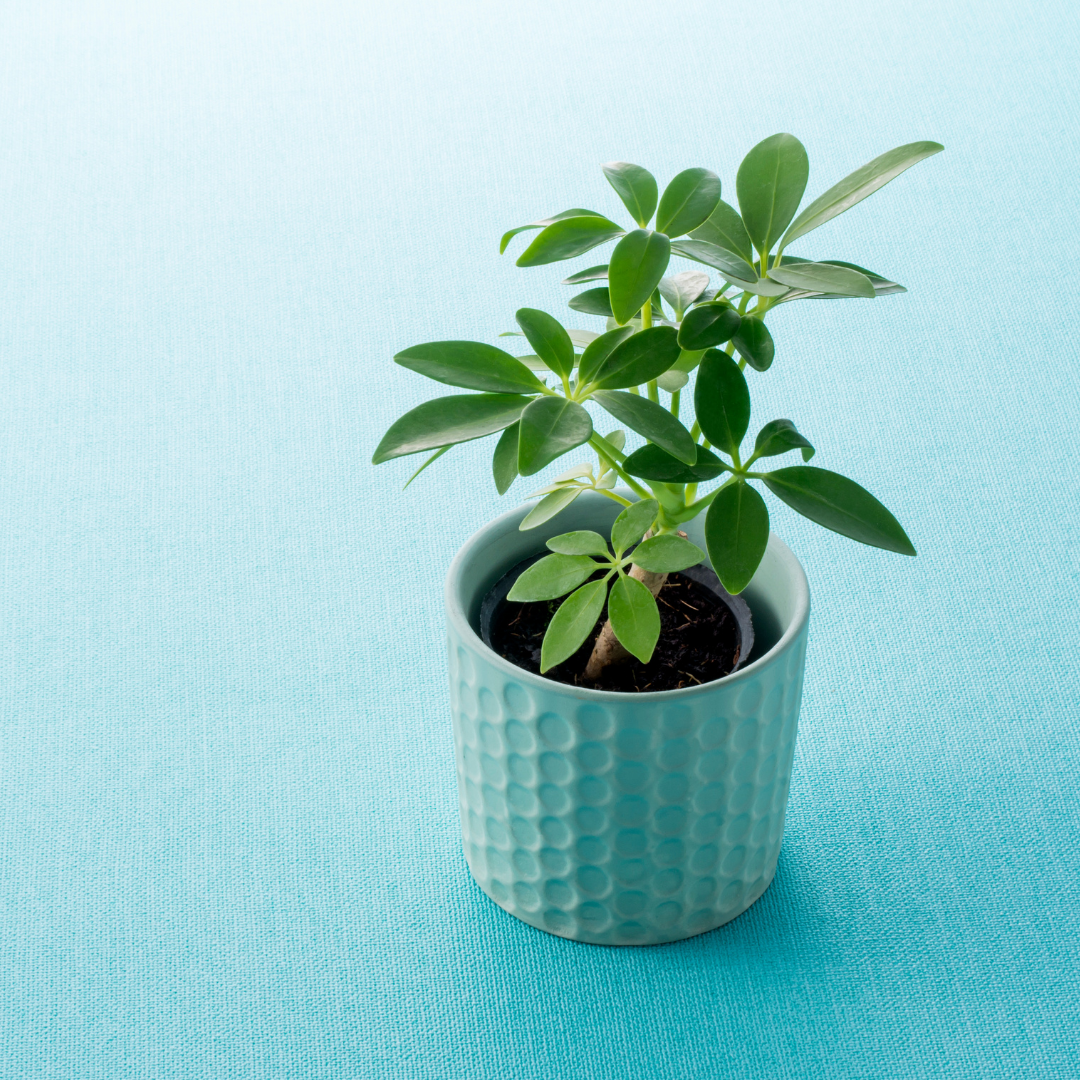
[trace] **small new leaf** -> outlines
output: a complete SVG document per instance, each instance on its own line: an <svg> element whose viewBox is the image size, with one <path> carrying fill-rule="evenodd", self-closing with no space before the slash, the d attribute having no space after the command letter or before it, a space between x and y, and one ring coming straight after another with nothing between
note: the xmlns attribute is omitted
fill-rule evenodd
<svg viewBox="0 0 1080 1080"><path fill-rule="evenodd" d="M593 559L585 555L552 554L541 559L525 570L517 579L507 596L508 600L518 602L531 602L555 599L575 589L589 578L597 569L597 565Z"/></svg>

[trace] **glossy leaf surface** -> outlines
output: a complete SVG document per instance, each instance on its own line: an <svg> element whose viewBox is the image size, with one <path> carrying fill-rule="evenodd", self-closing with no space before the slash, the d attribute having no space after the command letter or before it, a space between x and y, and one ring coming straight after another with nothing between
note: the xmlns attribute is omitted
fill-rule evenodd
<svg viewBox="0 0 1080 1080"><path fill-rule="evenodd" d="M797 431L792 421L785 419L778 419L768 423L759 431L755 443L755 454L761 457L775 456L796 449L800 450L804 461L809 461L816 451L809 441Z"/></svg>
<svg viewBox="0 0 1080 1080"><path fill-rule="evenodd" d="M619 389L642 384L654 379L674 365L680 354L676 331L672 327L655 327L632 334L610 352L590 376L581 371L581 381L594 383L597 389Z"/></svg>
<svg viewBox="0 0 1080 1080"><path fill-rule="evenodd" d="M601 166L605 175L636 223L643 228L647 225L657 207L658 185L654 177L644 167L625 162L611 162Z"/></svg>
<svg viewBox="0 0 1080 1080"><path fill-rule="evenodd" d="M731 339L736 349L752 368L758 371L765 371L770 367L774 357L775 347L770 331L762 320L754 317L743 317L737 330Z"/></svg>
<svg viewBox="0 0 1080 1080"><path fill-rule="evenodd" d="M611 317L613 314L611 306L608 287L604 286L588 290L574 296L568 302L568 306L573 309L584 313Z"/></svg>
<svg viewBox="0 0 1080 1080"><path fill-rule="evenodd" d="M597 390L593 395L594 399L617 419L662 448L684 463L693 465L697 458L697 448L687 429L667 409L643 396L615 391Z"/></svg>
<svg viewBox="0 0 1080 1080"><path fill-rule="evenodd" d="M697 306L685 314L678 335L678 341L681 348L686 351L700 351L728 342L740 326L740 315L727 303L709 303Z"/></svg>
<svg viewBox="0 0 1080 1080"><path fill-rule="evenodd" d="M875 289L869 278L857 271L829 263L799 263L770 268L768 277L794 289L831 293L854 297L875 298Z"/></svg>
<svg viewBox="0 0 1080 1080"><path fill-rule="evenodd" d="M741 217L737 210L721 199L708 220L690 233L691 237L731 251L749 263L753 262L755 257L752 244Z"/></svg>
<svg viewBox="0 0 1080 1080"><path fill-rule="evenodd" d="M733 595L740 593L751 581L765 552L769 536L769 515L765 502L756 490L744 482L738 482L721 490L708 508L705 524L705 537L711 563L725 589Z"/></svg>
<svg viewBox="0 0 1080 1080"><path fill-rule="evenodd" d="M666 533L643 541L633 552L633 563L648 571L658 573L668 573L680 571L701 562L705 557L705 552L688 540L671 533Z"/></svg>
<svg viewBox="0 0 1080 1080"><path fill-rule="evenodd" d="M601 216L592 215L563 218L545 227L520 256L516 265L523 267L542 265L575 257L605 242L623 234L623 230L616 224Z"/></svg>
<svg viewBox="0 0 1080 1080"><path fill-rule="evenodd" d="M793 219L806 187L809 165L805 148L793 135L781 133L765 139L751 150L740 165L735 182L741 216L750 239L757 250L770 250Z"/></svg>
<svg viewBox="0 0 1080 1080"><path fill-rule="evenodd" d="M739 283L746 282L755 282L759 279L756 269L738 255L726 249L702 240L692 239L675 241L671 246L672 253L695 260L718 270L728 279Z"/></svg>
<svg viewBox="0 0 1080 1080"><path fill-rule="evenodd" d="M586 216L603 217L592 210L580 208L573 208L547 218L522 226L511 229L502 235L500 246L500 254L504 253L511 239L516 235L525 231L541 229L555 222L566 218Z"/></svg>
<svg viewBox="0 0 1080 1080"><path fill-rule="evenodd" d="M634 332L632 327L626 326L612 329L599 336L585 347L578 364L579 379L584 384L592 380L596 373L614 350L632 336Z"/></svg>
<svg viewBox="0 0 1080 1080"><path fill-rule="evenodd" d="M667 186L661 198L657 212L656 229L670 237L681 236L702 225L715 210L721 196L721 180L715 173L703 168L691 168L679 173Z"/></svg>
<svg viewBox="0 0 1080 1080"><path fill-rule="evenodd" d="M855 482L839 474L814 467L804 465L789 467L766 474L764 481L771 492L802 515L831 530L868 545L908 555L917 554L910 540L892 513L872 495Z"/></svg>
<svg viewBox="0 0 1080 1080"><path fill-rule="evenodd" d="M628 456L623 463L623 469L633 476L655 482L675 484L685 484L706 482L720 476L726 468L723 462L712 451L701 446L696 447L697 459L693 465L688 465L657 445L647 444Z"/></svg>
<svg viewBox="0 0 1080 1080"><path fill-rule="evenodd" d="M444 341L419 344L401 351L393 358L397 364L445 384L494 393L538 393L544 386L529 369L516 358L492 345L471 341Z"/></svg>
<svg viewBox="0 0 1080 1080"><path fill-rule="evenodd" d="M647 499L634 503L622 511L613 523L611 535L613 548L620 556L628 548L638 543L654 522L659 511L659 503L654 499Z"/></svg>
<svg viewBox="0 0 1080 1080"><path fill-rule="evenodd" d="M808 205L791 224L781 241L783 246L819 227L872 194L904 171L920 161L943 150L943 145L930 141L921 141L897 147L874 159L847 176Z"/></svg>
<svg viewBox="0 0 1080 1080"><path fill-rule="evenodd" d="M745 379L737 364L730 356L716 350L709 350L701 362L695 388L695 410L702 432L711 443L730 455L736 452L747 430L750 416L750 397Z"/></svg>
<svg viewBox="0 0 1080 1080"><path fill-rule="evenodd" d="M498 493L504 495L518 475L518 453L519 423L514 423L503 431L495 447L492 464L493 475Z"/></svg>
<svg viewBox="0 0 1080 1080"><path fill-rule="evenodd" d="M552 554L544 557L521 573L506 596L508 600L516 602L532 602L556 599L581 585L597 570L597 563L587 555Z"/></svg>
<svg viewBox="0 0 1080 1080"><path fill-rule="evenodd" d="M540 671L544 673L571 657L582 645L595 627L602 613L608 589L607 581L600 580L585 584L572 593L559 607L548 626L542 642Z"/></svg>
<svg viewBox="0 0 1080 1080"><path fill-rule="evenodd" d="M608 599L608 615L615 635L624 648L644 663L648 663L651 658L660 633L660 617L656 602L648 588L635 579L620 575L611 589Z"/></svg>
<svg viewBox="0 0 1080 1080"><path fill-rule="evenodd" d="M423 403L405 414L394 423L383 437L373 456L372 463L377 464L393 458L475 439L500 431L517 421L525 408L533 399L521 395L501 394L450 395Z"/></svg>
<svg viewBox="0 0 1080 1080"><path fill-rule="evenodd" d="M587 441L593 432L591 418L584 408L576 403L558 396L547 396L531 402L521 413L518 452L518 468L522 476L533 475L562 454Z"/></svg>
<svg viewBox="0 0 1080 1080"><path fill-rule="evenodd" d="M670 241L662 233L640 229L626 234L613 249L609 265L609 289L612 312L617 321L624 324L634 317L656 288L667 267L670 254Z"/></svg>

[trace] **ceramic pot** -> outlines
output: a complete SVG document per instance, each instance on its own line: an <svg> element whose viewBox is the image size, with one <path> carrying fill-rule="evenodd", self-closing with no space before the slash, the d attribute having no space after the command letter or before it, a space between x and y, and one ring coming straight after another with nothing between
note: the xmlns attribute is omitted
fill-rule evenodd
<svg viewBox="0 0 1080 1080"><path fill-rule="evenodd" d="M574 940L607 945L643 945L681 940L721 926L746 910L766 890L775 873L782 837L799 712L809 614L809 592L805 574L792 552L773 534L759 570L743 594L753 613L756 643L749 663L723 680L654 694L606 692L561 684L518 668L486 646L479 635L480 608L488 591L513 565L541 550L547 538L570 530L592 529L606 535L621 507L596 493L585 493L552 521L524 533L517 528L532 504L512 510L481 529L463 546L450 567L446 584L450 693L465 857L477 885L500 907L533 927ZM683 526L690 539L704 549L703 515Z"/></svg>

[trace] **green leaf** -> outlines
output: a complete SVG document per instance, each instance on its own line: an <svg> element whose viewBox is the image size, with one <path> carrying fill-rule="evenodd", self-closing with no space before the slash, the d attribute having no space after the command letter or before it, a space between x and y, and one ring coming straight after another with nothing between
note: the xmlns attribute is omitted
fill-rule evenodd
<svg viewBox="0 0 1080 1080"><path fill-rule="evenodd" d="M667 277L663 277L659 283L658 289L674 310L677 321L681 320L683 314L702 294L709 286L709 275L698 271L686 271Z"/></svg>
<svg viewBox="0 0 1080 1080"><path fill-rule="evenodd" d="M741 215L748 234L757 250L769 251L794 217L806 187L809 166L805 148L793 135L782 133L765 139L751 150L740 165L737 175L736 186Z"/></svg>
<svg viewBox="0 0 1080 1080"><path fill-rule="evenodd" d="M553 537L547 541L547 547L554 552L570 555L594 555L606 558L611 557L607 541L599 534L593 531L582 530L570 532Z"/></svg>
<svg viewBox="0 0 1080 1080"><path fill-rule="evenodd" d="M740 326L740 316L728 303L703 303L684 315L678 334L678 341L681 348L686 351L698 351L717 346L731 339Z"/></svg>
<svg viewBox="0 0 1080 1080"><path fill-rule="evenodd" d="M680 571L700 563L705 557L705 552L688 540L673 533L666 533L643 541L633 552L633 563L645 570L656 573L668 573Z"/></svg>
<svg viewBox="0 0 1080 1080"><path fill-rule="evenodd" d="M449 450L452 446L448 445L438 449L422 463L420 467L416 469L403 486L402 490L405 490L425 469Z"/></svg>
<svg viewBox="0 0 1080 1080"><path fill-rule="evenodd" d="M660 633L660 617L655 599L647 587L635 579L620 574L613 586L608 599L608 614L615 636L626 649L643 663L648 663L651 658Z"/></svg>
<svg viewBox="0 0 1080 1080"><path fill-rule="evenodd" d="M504 430L495 447L492 464L493 475L498 493L503 496L518 475L518 455L519 423L515 423Z"/></svg>
<svg viewBox="0 0 1080 1080"><path fill-rule="evenodd" d="M577 284L595 280L606 280L608 276L608 266L606 263L589 268L571 275L562 281L562 284Z"/></svg>
<svg viewBox="0 0 1080 1080"><path fill-rule="evenodd" d="M559 396L548 396L532 401L521 414L518 450L518 468L522 476L533 475L562 454L585 442L591 437L593 429L591 418L581 405Z"/></svg>
<svg viewBox="0 0 1080 1080"><path fill-rule="evenodd" d="M542 265L575 257L624 233L618 225L599 215L562 218L546 226L519 257L516 265L523 267Z"/></svg>
<svg viewBox="0 0 1080 1080"><path fill-rule="evenodd" d="M752 244L741 217L733 207L721 199L707 221L690 233L691 237L734 252L748 263L752 263L755 257Z"/></svg>
<svg viewBox="0 0 1080 1080"><path fill-rule="evenodd" d="M519 531L526 531L539 526L552 518L572 503L586 488L579 485L570 485L561 488L547 495L528 513L519 526Z"/></svg>
<svg viewBox="0 0 1080 1080"><path fill-rule="evenodd" d="M680 354L677 332L673 328L664 326L651 328L632 334L614 348L590 374L586 374L584 354L578 371L582 383L590 382L598 389L618 389L642 384L654 379L674 365Z"/></svg>
<svg viewBox="0 0 1080 1080"><path fill-rule="evenodd" d="M770 268L767 274L770 278L791 288L833 293L847 296L871 298L875 297L875 289L868 277L854 270L828 263L812 263L808 262Z"/></svg>
<svg viewBox="0 0 1080 1080"><path fill-rule="evenodd" d="M690 467L657 445L647 444L628 456L623 463L622 468L632 475L649 481L672 484L685 484L706 482L715 478L725 471L726 467L720 458L704 447L697 446L697 462Z"/></svg>
<svg viewBox="0 0 1080 1080"><path fill-rule="evenodd" d="M651 296L666 270L670 254L670 241L662 233L639 229L626 234L613 249L609 265L609 287L612 310L617 321L626 324Z"/></svg>
<svg viewBox="0 0 1080 1080"><path fill-rule="evenodd" d="M751 581L765 552L769 537L769 516L767 507L760 494L746 483L740 481L720 490L709 507L705 523L705 537L711 563L725 589L733 595L740 593Z"/></svg>
<svg viewBox="0 0 1080 1080"><path fill-rule="evenodd" d="M613 524L611 534L613 548L620 557L626 549L638 543L654 522L659 511L659 505L656 499L647 499L634 503L622 511Z"/></svg>
<svg viewBox="0 0 1080 1080"><path fill-rule="evenodd" d="M697 458L697 447L686 428L667 409L643 396L622 392L598 390L591 395L606 410L630 428L664 449L686 464L694 464Z"/></svg>
<svg viewBox="0 0 1080 1080"><path fill-rule="evenodd" d="M568 334L576 348L585 349L596 340L600 337L599 333L590 330L568 329Z"/></svg>
<svg viewBox="0 0 1080 1080"><path fill-rule="evenodd" d="M551 370L562 376L569 376L573 370L575 361L574 346L565 328L549 314L537 309L523 308L516 311L516 320L527 338L539 356Z"/></svg>
<svg viewBox="0 0 1080 1080"><path fill-rule="evenodd" d="M721 181L715 173L703 168L691 168L679 173L667 186L660 200L656 224L657 230L671 237L681 236L702 225L714 211L720 199Z"/></svg>
<svg viewBox="0 0 1080 1080"><path fill-rule="evenodd" d="M679 358L671 370L688 373L694 370L699 364L706 350L683 350L680 354Z"/></svg>
<svg viewBox="0 0 1080 1080"><path fill-rule="evenodd" d="M515 422L532 399L521 395L501 394L479 394L475 395L453 395L426 402L411 410L395 422L383 437L372 458L372 463L377 464L393 458L479 438L502 430Z"/></svg>
<svg viewBox="0 0 1080 1080"><path fill-rule="evenodd" d="M590 209L574 208L547 218L509 230L503 235L500 245L500 254L504 253L509 242L514 236L522 232L530 230L541 229L563 219L582 216L603 217Z"/></svg>
<svg viewBox="0 0 1080 1080"><path fill-rule="evenodd" d="M764 480L770 491L802 515L831 530L868 545L913 556L916 552L905 532L891 512L872 495L853 481L830 471L805 465L789 467L766 474Z"/></svg>
<svg viewBox="0 0 1080 1080"><path fill-rule="evenodd" d="M625 162L611 162L602 166L603 172L637 224L644 229L656 209L658 190L657 182L650 172L639 166Z"/></svg>
<svg viewBox="0 0 1080 1080"><path fill-rule="evenodd" d="M540 670L542 674L574 655L591 633L600 617L607 594L608 584L605 579L585 584L570 595L559 607L548 626L542 642Z"/></svg>
<svg viewBox="0 0 1080 1080"><path fill-rule="evenodd" d="M744 377L737 364L730 356L716 350L709 350L701 362L695 388L695 412L703 433L711 443L730 455L736 453L748 427L751 409L749 391Z"/></svg>
<svg viewBox="0 0 1080 1080"><path fill-rule="evenodd" d="M416 345L399 352L394 358L396 363L441 383L494 393L535 393L543 390L543 384L518 359L492 345L471 341L444 341Z"/></svg>
<svg viewBox="0 0 1080 1080"><path fill-rule="evenodd" d="M875 296L881 296L906 293L906 288L895 282L863 267L853 263L836 260L820 260L821 264L843 267L859 272L870 280L874 287ZM846 295L835 293L830 293L799 291L791 291L778 302L784 303L797 299L848 299ZM789 257L785 255L782 260L785 265L789 262ZM802 263L808 260L797 260Z"/></svg>
<svg viewBox="0 0 1080 1080"><path fill-rule="evenodd" d="M614 447L617 451L622 452L625 445L625 431L621 429L615 429L604 437L605 441Z"/></svg>
<svg viewBox="0 0 1080 1080"><path fill-rule="evenodd" d="M686 386L689 381L689 376L686 372L673 368L659 376L656 381L659 388L669 393L675 393L680 391Z"/></svg>
<svg viewBox="0 0 1080 1080"><path fill-rule="evenodd" d="M614 350L634 334L633 327L626 326L610 330L599 336L585 348L579 360L578 377L581 384L587 383L593 379L596 373Z"/></svg>
<svg viewBox="0 0 1080 1080"><path fill-rule="evenodd" d="M613 313L609 296L609 290L607 286L590 289L576 295L568 301L568 306L573 309L584 313L611 317Z"/></svg>
<svg viewBox="0 0 1080 1080"><path fill-rule="evenodd" d="M736 254L726 249L702 240L692 239L672 242L671 249L672 253L694 260L719 270L726 279L739 283L755 283L758 279L758 274L755 268Z"/></svg>
<svg viewBox="0 0 1080 1080"><path fill-rule="evenodd" d="M775 350L774 343L770 332L762 320L754 317L743 317L738 328L732 338L735 348L751 367L758 371L766 371L773 361Z"/></svg>
<svg viewBox="0 0 1080 1080"><path fill-rule="evenodd" d="M881 155L855 171L809 204L787 230L781 242L782 247L824 224L872 194L914 164L943 150L943 146L937 142L923 141L900 146Z"/></svg>
<svg viewBox="0 0 1080 1080"><path fill-rule="evenodd" d="M552 554L544 557L521 573L506 596L508 600L516 602L533 602L555 599L575 589L589 578L598 568L597 563L587 555Z"/></svg>
<svg viewBox="0 0 1080 1080"><path fill-rule="evenodd" d="M755 443L755 455L761 457L776 456L795 449L800 449L804 461L808 461L815 454L815 448L796 429L793 423L787 419L778 419L768 423L759 431Z"/></svg>

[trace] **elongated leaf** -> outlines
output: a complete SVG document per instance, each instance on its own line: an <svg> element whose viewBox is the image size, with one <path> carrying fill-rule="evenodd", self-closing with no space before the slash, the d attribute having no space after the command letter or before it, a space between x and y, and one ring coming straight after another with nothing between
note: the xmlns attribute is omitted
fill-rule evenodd
<svg viewBox="0 0 1080 1080"><path fill-rule="evenodd" d="M906 293L907 289L901 285L883 276L856 264L839 260L821 260L820 264L843 267L856 271L868 278L872 283L876 297ZM831 292L822 292L799 290L791 290L777 303L786 303L792 300L803 299L848 299L848 295ZM791 257L783 255L783 264L789 264ZM805 264L809 260L800 259L794 261Z"/></svg>
<svg viewBox="0 0 1080 1080"><path fill-rule="evenodd" d="M694 464L697 457L697 448L687 429L666 409L645 397L617 391L597 390L592 396L606 410L623 423L687 464Z"/></svg>
<svg viewBox="0 0 1080 1080"><path fill-rule="evenodd" d="M771 333L761 319L752 317L743 317L738 328L731 339L739 353L751 367L758 371L765 371L770 367L774 357L775 348Z"/></svg>
<svg viewBox="0 0 1080 1080"><path fill-rule="evenodd" d="M611 162L602 166L603 172L637 224L643 228L647 225L657 206L658 185L653 175L640 166L625 162Z"/></svg>
<svg viewBox="0 0 1080 1080"><path fill-rule="evenodd" d="M709 350L701 362L695 388L695 412L702 431L711 443L730 455L736 453L748 427L750 415L750 399L746 381L736 362L729 356L716 350Z"/></svg>
<svg viewBox="0 0 1080 1080"><path fill-rule="evenodd" d="M748 282L752 283L758 281L758 274L755 268L736 254L726 249L702 240L692 239L673 241L671 247L672 253L703 263L720 271L727 279L739 283Z"/></svg>
<svg viewBox="0 0 1080 1080"><path fill-rule="evenodd" d="M642 542L633 552L633 563L648 571L658 573L668 573L680 571L700 563L705 557L705 552L688 540L671 533L667 533L653 537Z"/></svg>
<svg viewBox="0 0 1080 1080"><path fill-rule="evenodd" d="M478 394L474 395L453 395L426 402L411 410L395 422L383 437L372 458L372 463L377 464L393 458L475 439L500 431L517 421L526 406L534 399L520 395L502 394Z"/></svg>
<svg viewBox="0 0 1080 1080"><path fill-rule="evenodd" d="M583 383L590 382L598 389L618 389L642 384L657 377L674 365L680 356L677 334L673 328L664 326L651 328L633 334L612 350L590 376L582 370L580 376Z"/></svg>
<svg viewBox="0 0 1080 1080"><path fill-rule="evenodd" d="M608 265L607 263L588 268L571 275L562 281L563 284L577 284L595 280L606 280L608 276Z"/></svg>
<svg viewBox="0 0 1080 1080"><path fill-rule="evenodd" d="M519 526L519 531L526 531L539 526L555 516L567 507L586 489L579 485L567 485L547 495L528 513Z"/></svg>
<svg viewBox="0 0 1080 1080"><path fill-rule="evenodd" d="M573 370L575 361L574 346L565 328L549 314L537 309L523 308L516 311L516 320L536 352L551 370L562 376L569 376Z"/></svg>
<svg viewBox="0 0 1080 1080"><path fill-rule="evenodd" d="M660 292L674 310L677 322L682 319L683 314L702 294L709 286L709 275L698 271L684 271L669 277L663 277L658 286Z"/></svg>
<svg viewBox="0 0 1080 1080"><path fill-rule="evenodd" d="M518 475L518 467L517 463L518 451L519 425L515 423L504 430L495 447L492 464L493 475L498 493L503 496Z"/></svg>
<svg viewBox="0 0 1080 1080"><path fill-rule="evenodd" d="M543 228L565 218L586 216L603 217L590 209L573 208L556 215L522 226L511 229L504 233L500 243L500 254L504 253L508 244L513 237L521 232Z"/></svg>
<svg viewBox="0 0 1080 1080"><path fill-rule="evenodd" d="M611 317L613 314L611 306L608 286L587 290L571 298L568 302L568 306L573 309L584 313Z"/></svg>
<svg viewBox="0 0 1080 1080"><path fill-rule="evenodd" d="M672 368L660 375L656 380L659 388L669 393L675 393L680 391L689 383L689 375L685 372Z"/></svg>
<svg viewBox="0 0 1080 1080"><path fill-rule="evenodd" d="M626 326L610 330L599 336L584 349L579 361L579 381L583 384L589 383L614 350L632 336L634 332L632 327Z"/></svg>
<svg viewBox="0 0 1080 1080"><path fill-rule="evenodd" d="M587 580L599 567L590 556L578 555L551 554L541 559L521 573L506 596L508 600L516 602L533 602L555 599L575 589Z"/></svg>
<svg viewBox="0 0 1080 1080"><path fill-rule="evenodd" d="M405 490L429 466L449 450L452 446L448 445L438 449L431 455L416 469L403 486L402 490Z"/></svg>
<svg viewBox="0 0 1080 1080"><path fill-rule="evenodd" d="M685 315L678 333L678 341L681 348L686 351L699 351L720 345L732 338L740 324L740 315L729 305L723 302L699 305Z"/></svg>
<svg viewBox="0 0 1080 1080"><path fill-rule="evenodd" d="M875 294L874 286L866 276L854 270L828 263L800 263L770 268L768 274L770 278L791 288L834 293L854 297L874 298Z"/></svg>
<svg viewBox="0 0 1080 1080"><path fill-rule="evenodd" d="M708 508L705 524L705 537L711 563L725 589L733 595L740 593L751 581L765 552L769 536L769 515L765 502L756 490L744 482L740 481L721 490Z"/></svg>
<svg viewBox="0 0 1080 1080"><path fill-rule="evenodd" d="M764 140L752 149L743 160L737 173L736 186L741 216L748 234L757 250L769 251L794 217L806 187L809 166L805 148L793 135L780 133Z"/></svg>
<svg viewBox="0 0 1080 1080"><path fill-rule="evenodd" d="M547 547L554 552L571 555L594 555L608 558L610 554L607 541L598 533L588 530L580 530L566 533L553 537L547 541Z"/></svg>
<svg viewBox="0 0 1080 1080"><path fill-rule="evenodd" d="M609 292L614 317L622 324L627 323L651 296L665 272L670 257L670 241L661 233L640 229L626 234L613 249L609 265Z"/></svg>
<svg viewBox="0 0 1080 1080"><path fill-rule="evenodd" d="M398 353L394 358L396 363L442 383L494 393L537 393L543 389L543 384L519 360L495 346L473 341L445 341L415 345Z"/></svg>
<svg viewBox="0 0 1080 1080"><path fill-rule="evenodd" d="M691 168L679 173L667 186L661 198L657 212L657 230L671 237L681 236L702 225L715 210L721 196L721 180L715 173L703 168Z"/></svg>
<svg viewBox="0 0 1080 1080"><path fill-rule="evenodd" d="M611 589L608 599L608 614L615 636L628 651L644 663L648 663L651 658L660 633L660 617L656 601L649 589L636 579L620 575Z"/></svg>
<svg viewBox="0 0 1080 1080"><path fill-rule="evenodd" d="M809 461L815 453L815 447L799 433L792 422L787 419L778 419L765 424L758 433L755 443L755 454L761 457L775 456L796 449L800 449L804 461Z"/></svg>
<svg viewBox="0 0 1080 1080"><path fill-rule="evenodd" d="M647 499L634 503L622 511L613 523L611 535L612 545L619 556L628 548L638 543L655 520L659 511L659 505L656 499Z"/></svg>
<svg viewBox="0 0 1080 1080"><path fill-rule="evenodd" d="M735 253L748 263L752 263L755 257L752 244L741 217L733 207L721 200L717 205L709 219L690 234L693 239L707 242Z"/></svg>
<svg viewBox="0 0 1080 1080"><path fill-rule="evenodd" d="M596 215L561 218L545 227L520 256L516 265L523 267L542 265L575 257L624 233L618 225L603 217Z"/></svg>
<svg viewBox="0 0 1080 1080"><path fill-rule="evenodd" d="M582 645L596 626L602 612L608 589L608 581L600 580L585 584L575 591L562 603L549 624L542 641L540 671L544 673L571 657Z"/></svg>
<svg viewBox="0 0 1080 1080"><path fill-rule="evenodd" d="M831 530L868 545L908 555L916 555L914 547L895 517L874 496L850 479L824 469L804 465L785 468L766 474L764 481L771 492L802 515Z"/></svg>
<svg viewBox="0 0 1080 1080"><path fill-rule="evenodd" d="M790 225L781 242L782 247L822 225L872 194L914 164L943 150L943 145L930 141L923 141L904 145L889 151L856 170L809 204Z"/></svg>
<svg viewBox="0 0 1080 1080"><path fill-rule="evenodd" d="M586 410L576 403L558 396L547 396L534 401L521 413L518 452L518 468L522 476L533 475L562 454L587 441L592 435L592 422Z"/></svg>
<svg viewBox="0 0 1080 1080"><path fill-rule="evenodd" d="M624 470L632 475L649 481L672 484L685 484L707 482L722 474L727 469L720 458L704 447L697 446L697 459L694 465L687 465L657 445L647 444L628 456L623 463Z"/></svg>

